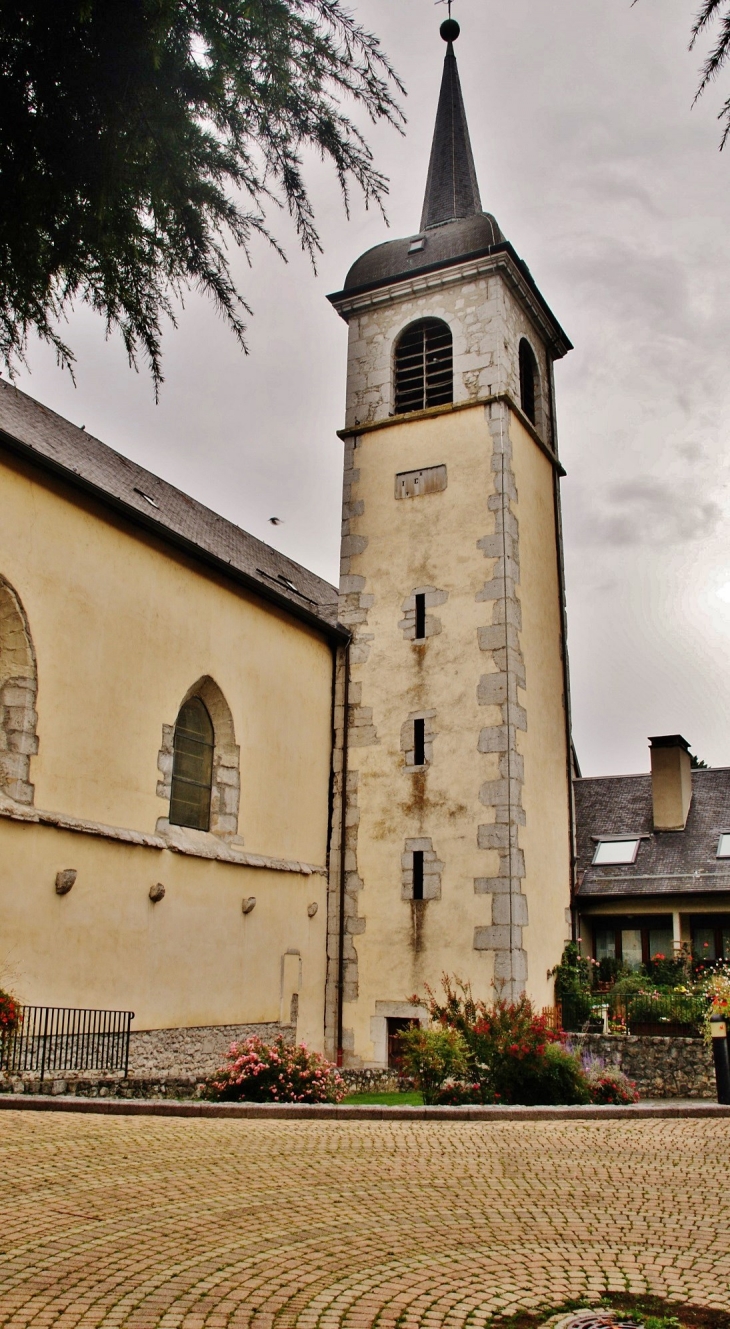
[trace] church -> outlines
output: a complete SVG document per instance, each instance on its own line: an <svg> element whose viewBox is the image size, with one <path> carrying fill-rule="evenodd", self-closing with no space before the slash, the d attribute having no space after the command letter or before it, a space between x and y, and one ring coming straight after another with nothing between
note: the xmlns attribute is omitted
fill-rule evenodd
<svg viewBox="0 0 730 1329"><path fill-rule="evenodd" d="M450 18L440 28L447 48L419 230L357 258L330 304L348 328L340 591L7 384L0 382L0 983L31 1004L135 1012L134 1029L151 1033L161 1048L185 1030L219 1031L224 1038L285 1031L347 1066L385 1066L392 1037L409 1021L427 1019L416 998L448 972L470 982L477 997L513 999L525 991L540 1008L553 1000L549 974L570 934L574 868L570 718L553 363L572 347L523 261L481 203L454 50L460 27Z"/></svg>

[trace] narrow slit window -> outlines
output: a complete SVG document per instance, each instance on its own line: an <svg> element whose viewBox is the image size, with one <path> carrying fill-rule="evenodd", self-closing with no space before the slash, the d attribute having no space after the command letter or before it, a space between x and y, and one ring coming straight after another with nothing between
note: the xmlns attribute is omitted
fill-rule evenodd
<svg viewBox="0 0 730 1329"><path fill-rule="evenodd" d="M207 831L210 824L210 815L214 744L213 726L207 709L199 697L193 697L182 706L175 726L173 748L173 770L169 820L171 824Z"/></svg>
<svg viewBox="0 0 730 1329"><path fill-rule="evenodd" d="M419 593L415 595L415 639L420 640L425 639L426 631L426 614L425 593Z"/></svg>
<svg viewBox="0 0 730 1329"><path fill-rule="evenodd" d="M402 333L397 343L395 355L395 413L406 413L453 402L453 346L451 330L444 321L433 319L426 319L413 324Z"/></svg>
<svg viewBox="0 0 730 1329"><path fill-rule="evenodd" d="M414 765L423 765L425 762L425 720L421 718L414 719Z"/></svg>
<svg viewBox="0 0 730 1329"><path fill-rule="evenodd" d="M537 377L537 363L531 347L527 340L523 338L520 342L519 347L520 404L523 411L532 424L536 424Z"/></svg>
<svg viewBox="0 0 730 1329"><path fill-rule="evenodd" d="M413 900L423 900L424 880L424 851L420 850L418 851L413 851Z"/></svg>

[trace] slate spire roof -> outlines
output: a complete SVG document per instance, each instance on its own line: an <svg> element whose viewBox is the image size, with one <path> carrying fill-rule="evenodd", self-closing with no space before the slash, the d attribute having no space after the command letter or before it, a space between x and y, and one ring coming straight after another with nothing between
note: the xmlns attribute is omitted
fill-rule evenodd
<svg viewBox="0 0 730 1329"><path fill-rule="evenodd" d="M482 213L479 190L473 158L453 41L448 39L421 221L421 231L446 222ZM453 20L442 28L458 36L458 26Z"/></svg>

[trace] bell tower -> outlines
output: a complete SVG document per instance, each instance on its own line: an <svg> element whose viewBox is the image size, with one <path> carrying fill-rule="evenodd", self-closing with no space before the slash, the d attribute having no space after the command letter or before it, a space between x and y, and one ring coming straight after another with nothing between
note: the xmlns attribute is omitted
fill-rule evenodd
<svg viewBox="0 0 730 1329"><path fill-rule="evenodd" d="M560 523L559 479L552 364L572 347L525 266L491 215L482 210L454 49L460 26L451 17L440 26L446 53L419 233L378 245L353 263L342 290L328 298L349 327L339 619L352 631L352 643L339 671L330 917L329 1046L348 1065L385 1065L389 1039L405 1020L423 1015L408 999L448 973L470 981L476 997L513 999L525 990L539 1007L551 1000L546 970L558 962L569 927L571 872L570 738Z"/></svg>

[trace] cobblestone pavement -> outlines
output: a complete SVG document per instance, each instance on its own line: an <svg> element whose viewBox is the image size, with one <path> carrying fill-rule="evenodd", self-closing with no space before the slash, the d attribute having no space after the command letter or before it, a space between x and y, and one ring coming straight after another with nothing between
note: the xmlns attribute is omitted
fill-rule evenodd
<svg viewBox="0 0 730 1329"><path fill-rule="evenodd" d="M483 1326L491 1315L611 1289L646 1292L730 1310L730 1121L440 1123L204 1121L7 1112L0 1117L0 1326L103 1326L116 1329L340 1329L454 1329Z"/></svg>

